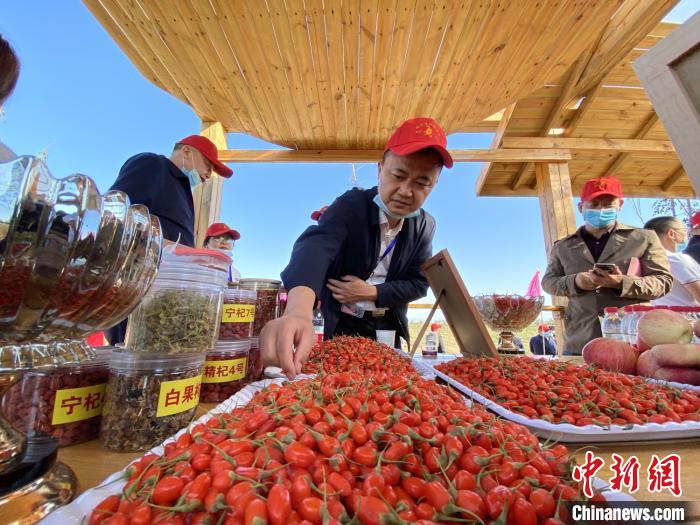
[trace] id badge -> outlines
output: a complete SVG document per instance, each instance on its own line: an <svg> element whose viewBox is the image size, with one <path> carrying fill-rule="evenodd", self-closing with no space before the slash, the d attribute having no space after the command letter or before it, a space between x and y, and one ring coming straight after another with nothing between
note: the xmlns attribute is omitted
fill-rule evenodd
<svg viewBox="0 0 700 525"><path fill-rule="evenodd" d="M341 306L341 312L347 314L352 315L358 318L362 318L364 315L364 308L361 306L353 303L351 304L345 304Z"/></svg>

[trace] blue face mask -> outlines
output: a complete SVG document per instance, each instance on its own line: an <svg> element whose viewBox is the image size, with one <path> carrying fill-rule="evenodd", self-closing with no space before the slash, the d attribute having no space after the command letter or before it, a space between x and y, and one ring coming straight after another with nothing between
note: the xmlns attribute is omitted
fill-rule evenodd
<svg viewBox="0 0 700 525"><path fill-rule="evenodd" d="M201 177L199 175L197 171L194 167L189 170L185 169L184 160L183 158L182 163L181 170L187 177L189 181L191 190L194 190L198 185L202 183Z"/></svg>
<svg viewBox="0 0 700 525"><path fill-rule="evenodd" d="M598 229L605 228L614 222L617 218L618 210L615 208L605 208L601 209L584 209L584 219L587 224L594 228Z"/></svg>
<svg viewBox="0 0 700 525"><path fill-rule="evenodd" d="M688 241L685 241L677 245L677 251L680 252L684 252L688 246Z"/></svg>
<svg viewBox="0 0 700 525"><path fill-rule="evenodd" d="M420 209L414 211L404 215L397 214L389 210L379 195L378 193L374 198L373 201L389 218L396 220L406 219L419 216L420 214Z"/></svg>

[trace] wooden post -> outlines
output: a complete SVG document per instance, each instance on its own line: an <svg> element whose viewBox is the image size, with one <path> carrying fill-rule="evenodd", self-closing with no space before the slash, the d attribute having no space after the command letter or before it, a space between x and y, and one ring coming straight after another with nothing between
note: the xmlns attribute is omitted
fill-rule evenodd
<svg viewBox="0 0 700 525"><path fill-rule="evenodd" d="M205 183L198 186L193 193L195 218L195 239L197 247L202 247L206 230L211 223L218 222L219 218L222 194L222 189L224 178L214 173L210 179ZM216 145L219 150L226 150L227 146L225 130L220 122L202 122L202 126L200 134L208 138Z"/></svg>
<svg viewBox="0 0 700 525"><path fill-rule="evenodd" d="M568 163L535 163L537 186L540 204L547 258L554 242L576 231L576 225ZM557 346L559 354L563 350L565 339L564 323L561 311L554 313L555 328L557 336ZM552 299L555 306L567 307L567 298L553 295Z"/></svg>

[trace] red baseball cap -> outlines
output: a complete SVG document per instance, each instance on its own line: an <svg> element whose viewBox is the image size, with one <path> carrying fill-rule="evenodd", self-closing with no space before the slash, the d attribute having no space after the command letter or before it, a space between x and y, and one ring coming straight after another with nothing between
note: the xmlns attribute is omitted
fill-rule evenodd
<svg viewBox="0 0 700 525"><path fill-rule="evenodd" d="M697 212L696 212L692 215L690 223L691 223L691 228L696 228L700 227L700 211L699 211Z"/></svg>
<svg viewBox="0 0 700 525"><path fill-rule="evenodd" d="M610 195L619 198L623 198L622 186L620 182L617 178L611 176L609 177L602 177L588 180L583 187L581 194L581 200L586 201L591 201L602 195Z"/></svg>
<svg viewBox="0 0 700 525"><path fill-rule="evenodd" d="M314 211L311 215L310 218L315 221L318 221L322 215L328 208L328 206L324 206L318 210Z"/></svg>
<svg viewBox="0 0 700 525"><path fill-rule="evenodd" d="M548 332L550 329L549 325L545 324L540 324L538 327L538 331Z"/></svg>
<svg viewBox="0 0 700 525"><path fill-rule="evenodd" d="M396 129L387 143L384 152L390 150L397 155L404 156L414 153L423 149L431 148L437 151L442 157L445 167L450 168L453 166L453 160L450 154L446 148L446 136L444 131L435 120L425 117L418 117L407 120Z"/></svg>
<svg viewBox="0 0 700 525"><path fill-rule="evenodd" d="M234 240L238 240L241 237L239 232L233 229L229 228L226 224L222 223L212 223L207 229L205 233L205 240L210 237L216 237L228 234L232 236Z"/></svg>
<svg viewBox="0 0 700 525"><path fill-rule="evenodd" d="M228 179L233 173L231 169L218 160L218 150L214 143L205 137L200 135L191 135L179 141L177 144L188 145L196 149L214 165L214 171L218 174Z"/></svg>

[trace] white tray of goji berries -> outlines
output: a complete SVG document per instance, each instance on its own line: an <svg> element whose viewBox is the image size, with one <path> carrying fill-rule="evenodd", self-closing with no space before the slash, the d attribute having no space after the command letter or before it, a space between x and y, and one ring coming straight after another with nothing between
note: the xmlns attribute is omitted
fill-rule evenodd
<svg viewBox="0 0 700 525"><path fill-rule="evenodd" d="M441 379L474 401L483 405L495 413L508 420L524 425L537 435L548 440L570 443L610 443L636 441L651 441L671 439L683 439L700 437L700 421L687 420L679 422L667 421L662 423L650 422L623 424L605 423L578 425L570 423L554 423L535 417L531 417L507 408L439 369L446 366L441 363L432 367L436 377ZM662 388L668 387L681 395L695 399L695 415L700 414L700 387L660 381L648 380L631 376L624 376L635 382L643 382L655 384ZM540 360L521 357L519 358L508 358L504 362L511 361L516 364L518 359L529 359L533 361L553 363L557 360ZM591 400L580 399L581 404ZM451 361L454 367L455 361Z"/></svg>

